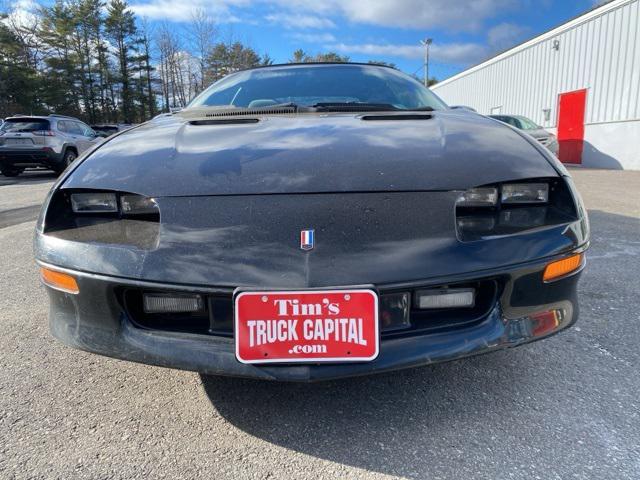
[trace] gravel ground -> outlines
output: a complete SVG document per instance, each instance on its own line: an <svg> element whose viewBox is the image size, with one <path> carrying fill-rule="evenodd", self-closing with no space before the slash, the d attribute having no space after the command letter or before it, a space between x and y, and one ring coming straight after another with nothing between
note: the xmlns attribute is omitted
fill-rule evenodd
<svg viewBox="0 0 640 480"><path fill-rule="evenodd" d="M640 295L640 172L573 170L590 212L593 236L587 269L580 285L582 316L575 328L544 341L524 347L457 362L370 377L308 385L264 383L246 380L201 377L197 374L128 363L71 350L48 336L46 293L38 281L30 247L37 208L54 178L41 172L12 179L0 178L0 307L0 478L88 478L92 479L169 478L261 479L388 478L443 478L640 479Z"/></svg>

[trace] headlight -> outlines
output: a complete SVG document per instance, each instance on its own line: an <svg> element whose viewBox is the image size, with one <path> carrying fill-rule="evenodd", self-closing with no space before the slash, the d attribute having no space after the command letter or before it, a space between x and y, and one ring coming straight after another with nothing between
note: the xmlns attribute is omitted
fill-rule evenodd
<svg viewBox="0 0 640 480"><path fill-rule="evenodd" d="M145 215L158 213L158 206L154 199L145 196L125 194L120 197L121 210L124 215Z"/></svg>
<svg viewBox="0 0 640 480"><path fill-rule="evenodd" d="M119 194L111 192L88 192L86 193L71 193L70 198L73 212L82 214L89 213L120 213L125 216L132 215L155 215L159 213L158 206L154 199L140 195L130 194Z"/></svg>
<svg viewBox="0 0 640 480"><path fill-rule="evenodd" d="M516 184L506 184L502 185L501 202L505 204L520 204L543 203L547 203L549 198L549 187L547 183L518 183Z"/></svg>
<svg viewBox="0 0 640 480"><path fill-rule="evenodd" d="M460 193L456 207L456 225L459 238L463 241L472 241L493 236L508 235L531 229L571 222L584 218L582 208L569 177L532 178L522 182L514 181L476 187ZM490 200L492 191L497 191L497 199L493 205L488 202L484 204L474 202L483 195ZM585 224L583 236L588 238L588 228Z"/></svg>
<svg viewBox="0 0 640 480"><path fill-rule="evenodd" d="M498 197L498 190L494 187L481 187L479 188L472 188L462 193L458 200L458 205L462 207L490 207L496 205Z"/></svg>
<svg viewBox="0 0 640 480"><path fill-rule="evenodd" d="M118 205L115 193L93 192L91 193L76 193L71 195L71 203L73 212L78 213L103 213L118 212Z"/></svg>

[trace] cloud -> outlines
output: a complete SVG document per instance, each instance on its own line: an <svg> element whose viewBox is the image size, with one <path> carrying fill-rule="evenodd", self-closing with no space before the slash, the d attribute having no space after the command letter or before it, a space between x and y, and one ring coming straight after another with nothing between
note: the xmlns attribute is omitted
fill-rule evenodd
<svg viewBox="0 0 640 480"><path fill-rule="evenodd" d="M231 7L243 7L251 4L251 0L190 0L188 3L180 0L150 0L130 4L130 8L138 15L153 20L166 20L178 22L188 22L192 20L192 15L196 9L201 9L205 11L216 21L222 23L234 23L241 20L231 12Z"/></svg>
<svg viewBox="0 0 640 480"><path fill-rule="evenodd" d="M439 27L447 27L456 30L477 30L486 18L495 16L497 12L510 6L512 0L474 0L470 1L432 0L427 2L423 0L402 0L391 2L372 2L368 0L352 0L343 2L343 8L347 16L351 21L386 26L417 29Z"/></svg>
<svg viewBox="0 0 640 480"><path fill-rule="evenodd" d="M325 48L343 53L359 54L368 55L373 57L377 56L400 57L411 59L421 59L424 55L424 51L423 47L419 45L397 44L356 44L334 43L336 44L325 45ZM487 47L483 45L474 43L450 43L448 44L432 44L430 48L430 56L434 61L460 65L466 65L477 62L488 55Z"/></svg>
<svg viewBox="0 0 640 480"><path fill-rule="evenodd" d="M512 47L522 41L526 35L530 32L530 28L511 23L501 23L489 29L487 33L487 41L489 46L494 50L503 50Z"/></svg>
<svg viewBox="0 0 640 480"><path fill-rule="evenodd" d="M290 29L321 28L334 28L336 19L340 18L355 24L367 24L385 27L415 29L448 29L456 31L476 31L482 27L485 21L518 6L517 0L391 0L387 1L375 0L209 0L136 0L131 7L135 12L153 19L162 19L178 21L187 21L190 17L190 12L195 8L203 8L222 21L237 18L231 12L237 7L255 10L258 5L267 6L273 11L264 17L269 22L278 23Z"/></svg>
<svg viewBox="0 0 640 480"><path fill-rule="evenodd" d="M330 33L319 33L315 34L311 33L304 33L296 32L289 35L293 39L308 43L326 43L335 42L336 40L335 36Z"/></svg>
<svg viewBox="0 0 640 480"><path fill-rule="evenodd" d="M302 10L327 15L338 14L344 16L349 22L369 24L380 26L415 29L436 28L447 28L459 31L471 31L479 29L485 20L505 11L518 6L518 2L514 0L401 0L388 1L368 0L277 0L281 7L297 11Z"/></svg>
<svg viewBox="0 0 640 480"><path fill-rule="evenodd" d="M8 25L13 25L17 27L21 27L28 28L32 27L38 23L36 12L39 6L34 0L18 0L7 4L7 13L9 13L8 17L0 21ZM2 13L4 9L0 8L0 13ZM3 7L2 3L0 3L0 7Z"/></svg>
<svg viewBox="0 0 640 480"><path fill-rule="evenodd" d="M316 29L329 28L335 28L335 23L329 19L320 17L313 15L305 15L297 13L275 13L273 14L266 15L265 19L272 23L280 25L292 29L301 29L312 28Z"/></svg>
<svg viewBox="0 0 640 480"><path fill-rule="evenodd" d="M193 8L203 8L219 22L239 21L238 17L252 16L262 22L289 30L287 36L298 41L313 44L345 54L360 54L373 58L386 57L422 59L423 49L419 44L385 43L378 41L344 41L338 33L337 25L347 27L339 30L341 34L354 24L379 26L388 28L416 30L416 36L429 35L431 31L474 31L476 39L482 34L484 41L478 40L463 42L441 43L436 40L430 50L432 59L437 62L460 66L465 66L476 63L499 51L510 47L521 41L529 32L528 28L505 21L483 31L488 21L519 5L516 0L282 0L188 0L134 0L133 9L139 14L155 20L190 21ZM331 29L332 33L318 31Z"/></svg>

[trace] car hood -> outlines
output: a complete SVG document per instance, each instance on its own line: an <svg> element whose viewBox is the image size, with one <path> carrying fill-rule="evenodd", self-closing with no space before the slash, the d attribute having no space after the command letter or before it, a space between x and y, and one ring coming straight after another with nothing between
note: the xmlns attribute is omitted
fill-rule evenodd
<svg viewBox="0 0 640 480"><path fill-rule="evenodd" d="M526 130L525 132L529 135L537 139L546 138L547 138L553 135L552 134L544 129L536 129L532 130Z"/></svg>
<svg viewBox="0 0 640 480"><path fill-rule="evenodd" d="M489 183L535 177L556 176L556 171L540 152L520 134L505 126L484 117L466 112L440 111L413 118L395 114L376 115L371 119L372 114L312 114L259 116L255 123L227 124L201 119L195 122L185 114L162 117L109 139L77 166L64 182L62 188L113 189L157 197L245 194L456 190Z"/></svg>

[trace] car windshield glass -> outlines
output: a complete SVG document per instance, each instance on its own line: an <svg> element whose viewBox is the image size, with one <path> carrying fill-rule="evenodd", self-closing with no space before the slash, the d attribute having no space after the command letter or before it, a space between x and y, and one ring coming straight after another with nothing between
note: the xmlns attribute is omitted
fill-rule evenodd
<svg viewBox="0 0 640 480"><path fill-rule="evenodd" d="M49 130L49 123L47 120L29 119L9 119L0 127L0 131L5 132L28 132Z"/></svg>
<svg viewBox="0 0 640 480"><path fill-rule="evenodd" d="M340 104L384 104L400 109L443 109L447 106L420 83L412 78L396 70L385 67L362 65L310 65L302 66L276 67L243 71L226 77L215 83L192 101L189 107L239 107L254 108L291 103L302 106L310 106L323 103Z"/></svg>
<svg viewBox="0 0 640 480"><path fill-rule="evenodd" d="M520 116L515 118L520 122L520 128L524 130L533 130L541 128L540 126L539 126L531 120L525 117Z"/></svg>

